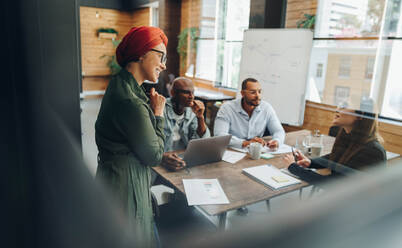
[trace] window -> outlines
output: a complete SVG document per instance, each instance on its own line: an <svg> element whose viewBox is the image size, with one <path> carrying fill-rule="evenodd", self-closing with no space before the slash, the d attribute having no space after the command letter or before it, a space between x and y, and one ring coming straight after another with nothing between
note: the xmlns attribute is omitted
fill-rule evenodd
<svg viewBox="0 0 402 248"><path fill-rule="evenodd" d="M215 80L216 57L217 47L217 43L215 38L216 26L217 19L216 21L217 0L202 0L200 22L199 26L200 38L197 42L195 77L211 81ZM191 67L191 71L195 68Z"/></svg>
<svg viewBox="0 0 402 248"><path fill-rule="evenodd" d="M367 58L367 61L365 75L365 79L372 79L373 77L374 65L375 61L375 57L371 56Z"/></svg>
<svg viewBox="0 0 402 248"><path fill-rule="evenodd" d="M402 62L402 0L362 0L356 1L334 0L320 0L318 4L313 46L310 62L314 64L322 63L322 78L318 78L320 68L310 67L309 78L310 86L315 92L310 93L309 100L327 104L336 104L345 99L350 107L357 109L370 99L374 100L379 111L380 116L398 120L402 120L402 70L400 69Z"/></svg>
<svg viewBox="0 0 402 248"><path fill-rule="evenodd" d="M334 94L334 105L337 106L341 104L341 103L348 102L349 97L350 89L349 87L336 86Z"/></svg>
<svg viewBox="0 0 402 248"><path fill-rule="evenodd" d="M349 56L342 56L341 58L340 56L339 69L338 76L341 77L350 77L351 61L351 57Z"/></svg>
<svg viewBox="0 0 402 248"><path fill-rule="evenodd" d="M208 80L213 81L216 86L232 88L237 88L239 80L239 75L242 43L244 30L248 28L249 24L250 0L240 0L236 1L222 0L202 0L200 27L200 38L197 45L197 53L195 73L195 77Z"/></svg>
<svg viewBox="0 0 402 248"><path fill-rule="evenodd" d="M317 64L316 75L317 78L321 78L322 77L323 65L324 64L321 63Z"/></svg>

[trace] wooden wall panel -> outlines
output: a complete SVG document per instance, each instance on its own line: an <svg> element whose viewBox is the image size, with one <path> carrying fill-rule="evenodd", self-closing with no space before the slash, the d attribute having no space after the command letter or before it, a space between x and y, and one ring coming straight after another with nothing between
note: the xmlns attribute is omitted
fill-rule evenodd
<svg viewBox="0 0 402 248"><path fill-rule="evenodd" d="M151 8L140 8L142 9L134 10L132 13L131 22L132 20L132 27L137 26L150 26L152 21Z"/></svg>
<svg viewBox="0 0 402 248"><path fill-rule="evenodd" d="M286 22L285 27L288 28L296 28L297 26L297 22L301 19L302 19L304 14L315 14L316 12L318 0L288 0L287 2L286 17Z"/></svg>
<svg viewBox="0 0 402 248"><path fill-rule="evenodd" d="M191 27L199 27L202 9L202 0L182 0L181 19L181 25L180 30ZM181 67L180 68L180 76L184 76L185 73L188 65L192 64L190 63L195 63L195 51L192 51L191 55L190 53L190 49L189 49L185 68ZM190 48L190 46L187 47Z"/></svg>
<svg viewBox="0 0 402 248"><path fill-rule="evenodd" d="M82 83L84 91L93 90L104 90L106 87L110 70L107 64L107 58L100 58L104 55L108 55L110 56L115 54L115 48L110 39L99 39L97 35L97 29L102 28L115 28L118 32L117 39L119 40L134 26L151 25L151 8L144 8L129 12L107 9L80 6L80 22L81 44L81 59L83 79ZM98 13L98 17L96 17L96 13Z"/></svg>
<svg viewBox="0 0 402 248"><path fill-rule="evenodd" d="M133 26L132 13L115 10L87 7L80 7L80 21L81 43L81 50L82 72L84 76L102 76L109 75L110 71L106 63L106 58L101 59L100 57L104 55L112 55L116 52L110 39L98 39L97 33L97 29L102 28L113 28L117 30L119 34L118 34L117 39L121 39L128 31ZM99 15L98 19L96 15L97 11Z"/></svg>
<svg viewBox="0 0 402 248"><path fill-rule="evenodd" d="M178 36L180 32L181 8L181 1L159 0L159 26L165 33L169 40L167 47L168 60L166 65L167 69L167 74L172 74L175 76L179 76L180 64L180 60L179 55L177 51L178 41Z"/></svg>
<svg viewBox="0 0 402 248"><path fill-rule="evenodd" d="M82 83L83 81L83 91L99 91L106 90L108 83L110 79L110 76L93 76L89 77L84 77Z"/></svg>

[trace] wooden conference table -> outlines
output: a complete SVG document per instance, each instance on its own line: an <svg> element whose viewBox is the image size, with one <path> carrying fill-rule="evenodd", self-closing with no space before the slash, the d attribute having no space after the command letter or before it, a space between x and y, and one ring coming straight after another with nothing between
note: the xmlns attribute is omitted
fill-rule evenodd
<svg viewBox="0 0 402 248"><path fill-rule="evenodd" d="M208 179L217 178L223 189L230 203L231 204L213 205L201 205L198 207L211 216L218 216L220 229L225 229L226 215L227 211L233 210L255 203L266 200L268 205L270 198L308 186L306 182L277 190L273 190L241 173L243 168L266 164L271 164L278 168L284 168L286 165L282 158L285 154L277 155L273 158L268 160L263 159L253 160L247 155L241 160L234 164L223 161L196 166L190 168L191 172L189 175L185 170L174 172L166 170L163 166L153 167L155 172L181 192L185 194L183 183L182 179ZM291 132L286 134L285 143L291 146L295 145L297 138L300 144L302 139L311 132L307 130ZM323 141L324 148L322 154L323 155L330 153L335 139L334 137L324 136Z"/></svg>

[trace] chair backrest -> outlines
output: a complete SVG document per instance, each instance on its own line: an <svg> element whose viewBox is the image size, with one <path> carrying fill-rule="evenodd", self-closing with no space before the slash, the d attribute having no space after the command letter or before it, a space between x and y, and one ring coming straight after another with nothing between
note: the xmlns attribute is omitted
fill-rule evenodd
<svg viewBox="0 0 402 248"><path fill-rule="evenodd" d="M267 136L271 136L271 134L269 130L268 129L267 127L264 132L263 137Z"/></svg>
<svg viewBox="0 0 402 248"><path fill-rule="evenodd" d="M331 126L328 134L329 136L336 137L340 129L340 127L338 126Z"/></svg>

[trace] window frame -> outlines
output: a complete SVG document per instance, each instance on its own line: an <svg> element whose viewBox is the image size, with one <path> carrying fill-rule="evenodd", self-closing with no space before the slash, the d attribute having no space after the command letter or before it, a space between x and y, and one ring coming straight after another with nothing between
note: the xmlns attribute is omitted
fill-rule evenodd
<svg viewBox="0 0 402 248"><path fill-rule="evenodd" d="M372 92L375 87L380 87L376 84L381 84L382 82L374 80L375 75L377 67L377 60L378 52L382 44L390 40L402 40L402 33L397 36L384 35L384 27L387 23L387 19L386 21L388 10L387 1L385 1L382 15L381 24L381 29L377 36L370 35L361 37L347 37L349 36L341 37L335 37L328 35L325 38L323 35L319 35L316 38L316 31L313 39L314 41L323 40L329 41L334 40L334 41L349 40L378 40L377 52L374 60L375 60L373 67L372 78L370 79L367 78L367 63L366 65L364 78L366 81L373 82L371 88L370 92ZM397 125L402 125L402 119L387 116L383 116L381 113L384 102L385 92L383 91L381 95L372 97L379 103L378 99L381 99L381 102L377 105L379 111L378 116L379 120L383 120L390 121L393 123L397 123ZM402 25L402 6L401 8L401 13L399 13L399 17L400 17L398 25ZM347 77L342 76L338 71L338 75L340 79L345 78L350 78L351 74ZM318 4L317 8L317 12L321 11L320 10L321 0ZM318 104L326 104L333 105L327 102L326 101ZM351 68L353 68L353 58L351 64ZM315 103L318 103L313 100L306 99ZM389 0L389 4L393 4L393 2ZM318 15L316 20L319 21L319 15ZM327 83L326 78L323 82ZM353 70L350 70L350 73L353 73ZM320 23L316 27L316 29L320 25ZM335 103L335 96L333 100ZM382 83L386 85L386 82Z"/></svg>

